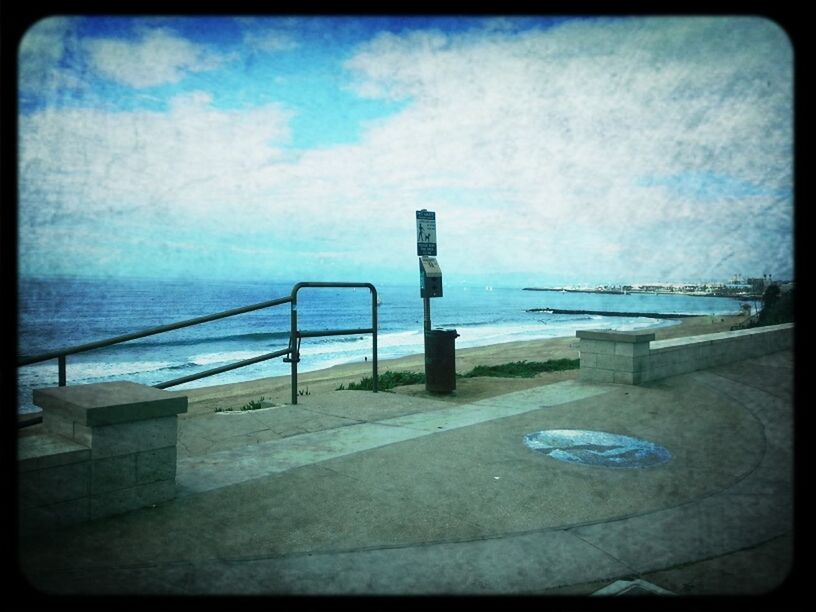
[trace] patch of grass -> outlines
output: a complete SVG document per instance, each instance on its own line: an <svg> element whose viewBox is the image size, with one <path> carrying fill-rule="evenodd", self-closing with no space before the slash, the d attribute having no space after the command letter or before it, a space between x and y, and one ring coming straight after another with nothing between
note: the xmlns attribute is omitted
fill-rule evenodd
<svg viewBox="0 0 816 612"><path fill-rule="evenodd" d="M561 371L579 368L580 363L579 359L566 359L549 360L545 362L529 362L525 360L492 366L477 366L467 373L462 375L463 378L482 377L531 378L542 372L546 372Z"/></svg>
<svg viewBox="0 0 816 612"><path fill-rule="evenodd" d="M239 409L242 411L255 410L262 408L261 402L263 402L265 398L263 396L258 400L252 400Z"/></svg>
<svg viewBox="0 0 816 612"><path fill-rule="evenodd" d="M544 362L519 361L493 366L477 366L467 373L463 374L457 374L457 378L490 377L531 378L542 372L562 371L579 368L580 363L579 359L557 359ZM425 373L388 371L378 376L378 390L385 391L401 386L425 383ZM358 383L341 384L336 390L373 390L373 377L365 377Z"/></svg>
<svg viewBox="0 0 816 612"><path fill-rule="evenodd" d="M382 391L386 391L398 386L410 385L424 383L425 379L424 373L410 372L402 372L386 371L385 373L378 375L378 390ZM359 383L349 383L347 387L342 384L335 390L373 390L373 377L367 377L362 379Z"/></svg>

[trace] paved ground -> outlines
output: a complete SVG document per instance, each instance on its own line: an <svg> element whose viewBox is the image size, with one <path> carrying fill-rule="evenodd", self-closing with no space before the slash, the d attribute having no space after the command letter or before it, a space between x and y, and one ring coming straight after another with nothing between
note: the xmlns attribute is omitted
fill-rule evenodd
<svg viewBox="0 0 816 612"><path fill-rule="evenodd" d="M119 594L511 594L588 595L617 580L644 580L681 595L766 593L781 585L793 565L793 357L788 351L636 387L563 381L464 404L407 394L340 391L299 398L299 405L185 418L180 421L177 499L159 506L85 524L65 531L20 539L20 569L34 587L46 593ZM653 468L628 470L569 464L530 450L522 444L523 434L546 429L590 429L638 437L666 447L673 458Z"/></svg>

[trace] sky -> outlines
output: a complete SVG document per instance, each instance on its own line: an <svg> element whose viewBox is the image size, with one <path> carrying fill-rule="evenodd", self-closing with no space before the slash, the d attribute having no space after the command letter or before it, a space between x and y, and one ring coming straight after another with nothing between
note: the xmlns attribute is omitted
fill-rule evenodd
<svg viewBox="0 0 816 612"><path fill-rule="evenodd" d="M315 17L127 17L79 16L44 18L25 32L18 49L18 274L297 281L419 282L416 241L416 210L436 212L437 257L445 285L486 283L500 286L671 281L705 282L771 274L778 279L793 279L793 49L783 28L762 17Z"/></svg>

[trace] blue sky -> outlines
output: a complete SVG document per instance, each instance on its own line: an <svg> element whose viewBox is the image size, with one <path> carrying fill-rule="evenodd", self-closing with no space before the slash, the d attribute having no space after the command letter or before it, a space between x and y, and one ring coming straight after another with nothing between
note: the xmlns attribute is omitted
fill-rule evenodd
<svg viewBox="0 0 816 612"><path fill-rule="evenodd" d="M753 17L555 18L449 18L295 17L64 17L41 20L28 31L19 48L19 272L30 274L416 282L415 211L424 208L437 212L438 259L448 284L531 285L558 283L723 280L736 274L793 277L792 50L784 31L772 22Z"/></svg>

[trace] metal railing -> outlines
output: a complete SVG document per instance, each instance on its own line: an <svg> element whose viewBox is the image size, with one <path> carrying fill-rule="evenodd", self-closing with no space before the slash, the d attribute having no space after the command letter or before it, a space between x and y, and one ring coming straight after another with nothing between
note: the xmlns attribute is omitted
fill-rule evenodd
<svg viewBox="0 0 816 612"><path fill-rule="evenodd" d="M291 305L291 321L290 344L289 348L291 364L291 379L292 405L297 404L297 363L299 362L300 342L301 338L342 335L354 335L372 333L373 348L372 363L373 392L378 392L377 329L377 291L372 283L339 283L317 282L301 282L294 286L290 297ZM372 323L371 328L317 331L298 331L297 326L297 297L299 290L306 287L317 288L369 288L371 295L371 309Z"/></svg>
<svg viewBox="0 0 816 612"><path fill-rule="evenodd" d="M297 364L300 359L300 340L304 338L372 333L373 337L373 391L377 393L377 289L370 283L326 282L300 282L294 286L289 296L156 327L124 335L32 356L18 357L17 368L54 359L58 359L58 386L67 386L67 356L75 354L90 351L154 335L184 328L287 303L291 304L291 322L289 344L287 348L179 378L152 385L157 388L162 389L178 385L254 364L285 355L290 355L283 360L291 363L292 404L297 404ZM368 328L313 331L298 331L297 326L297 295L299 290L308 287L337 288L369 288L372 299L372 325Z"/></svg>

